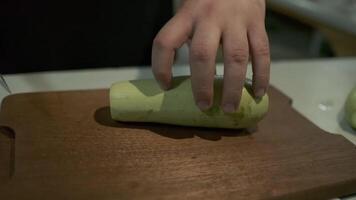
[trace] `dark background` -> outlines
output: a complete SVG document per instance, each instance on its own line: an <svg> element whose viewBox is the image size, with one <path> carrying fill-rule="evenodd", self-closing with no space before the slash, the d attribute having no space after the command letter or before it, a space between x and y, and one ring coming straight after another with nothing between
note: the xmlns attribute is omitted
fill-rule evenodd
<svg viewBox="0 0 356 200"><path fill-rule="evenodd" d="M172 15L172 2L168 0L135 0L125 1L117 0L95 1L73 0L75 1L61 0L0 0L0 73L12 73L51 70L116 66L131 65L149 65L153 37Z"/></svg>

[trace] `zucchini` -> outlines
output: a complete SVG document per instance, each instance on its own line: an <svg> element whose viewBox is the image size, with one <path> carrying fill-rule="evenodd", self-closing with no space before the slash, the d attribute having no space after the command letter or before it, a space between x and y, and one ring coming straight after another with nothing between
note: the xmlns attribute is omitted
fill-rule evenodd
<svg viewBox="0 0 356 200"><path fill-rule="evenodd" d="M113 84L110 89L110 104L111 116L114 120L126 122L149 122L187 126L236 129L247 128L255 125L267 114L269 101L267 95L258 100L254 99L251 90L251 85L245 83L239 107L236 112L227 114L220 107L222 92L222 87L223 79L220 77L216 77L214 83L214 102L212 108L206 111L202 111L196 106L192 92L190 77L174 77L172 82L173 86L171 90L165 91L161 90L159 86L154 79L144 80L137 80L118 82Z"/></svg>

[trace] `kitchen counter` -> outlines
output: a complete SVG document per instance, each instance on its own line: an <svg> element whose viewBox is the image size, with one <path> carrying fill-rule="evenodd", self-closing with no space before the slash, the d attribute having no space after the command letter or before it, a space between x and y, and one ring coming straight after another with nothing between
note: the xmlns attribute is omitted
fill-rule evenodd
<svg viewBox="0 0 356 200"><path fill-rule="evenodd" d="M282 61L273 63L271 73L271 84L283 92L292 99L294 108L319 127L329 132L336 134L340 134L356 145L356 131L352 130L345 122L343 108L347 95L356 84L356 58L345 58L341 59L308 60L292 61ZM150 67L121 67L119 68L111 68L83 70L62 71L7 75L4 76L12 92L14 93L45 91L72 90L102 88L108 88L114 81L147 78L152 78ZM174 75L185 75L189 74L189 67L186 65L178 65L174 67ZM8 95L5 89L0 88L0 100ZM222 75L223 69L221 64L217 66L217 73ZM249 67L248 77L251 77L251 67ZM356 199L352 197L348 199Z"/></svg>
<svg viewBox="0 0 356 200"><path fill-rule="evenodd" d="M331 48L335 55L340 57L349 56L355 56L356 52L355 48L356 44L356 0L299 0L298 1L292 0L267 0L267 8L281 14L289 17L314 28L315 30L312 39L310 48L316 50L316 49L320 50L323 40L326 40L328 44Z"/></svg>
<svg viewBox="0 0 356 200"><path fill-rule="evenodd" d="M331 0L297 0L299 1L291 0L268 0L267 2L270 7L278 9L279 8L287 9L304 16L304 17L312 20L326 25L346 32L351 34L356 35L356 0L337 0L339 1Z"/></svg>

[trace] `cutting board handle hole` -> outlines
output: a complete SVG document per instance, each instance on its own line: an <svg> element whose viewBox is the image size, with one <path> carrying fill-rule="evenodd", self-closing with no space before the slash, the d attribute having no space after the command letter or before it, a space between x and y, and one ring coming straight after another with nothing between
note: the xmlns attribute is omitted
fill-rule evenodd
<svg viewBox="0 0 356 200"><path fill-rule="evenodd" d="M7 126L4 126L0 125L0 149L4 150L2 153L3 156L0 159L1 163L0 170L5 169L5 172L0 172L0 178L5 176L6 177L10 178L14 175L15 169L15 140L16 136L15 131L11 128Z"/></svg>
<svg viewBox="0 0 356 200"><path fill-rule="evenodd" d="M15 140L15 131L11 128L8 126L6 126L0 125L0 133L6 137L12 140Z"/></svg>

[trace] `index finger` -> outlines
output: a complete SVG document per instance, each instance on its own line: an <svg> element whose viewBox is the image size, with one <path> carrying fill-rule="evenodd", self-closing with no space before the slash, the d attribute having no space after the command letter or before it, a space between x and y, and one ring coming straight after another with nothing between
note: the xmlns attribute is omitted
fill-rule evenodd
<svg viewBox="0 0 356 200"><path fill-rule="evenodd" d="M192 24L190 19L186 16L181 14L177 14L162 28L155 38L153 42L152 53L152 70L155 77L162 89L167 89L171 86L172 69L171 69L174 60L175 50L183 45L185 41L189 38L190 33L192 29Z"/></svg>

